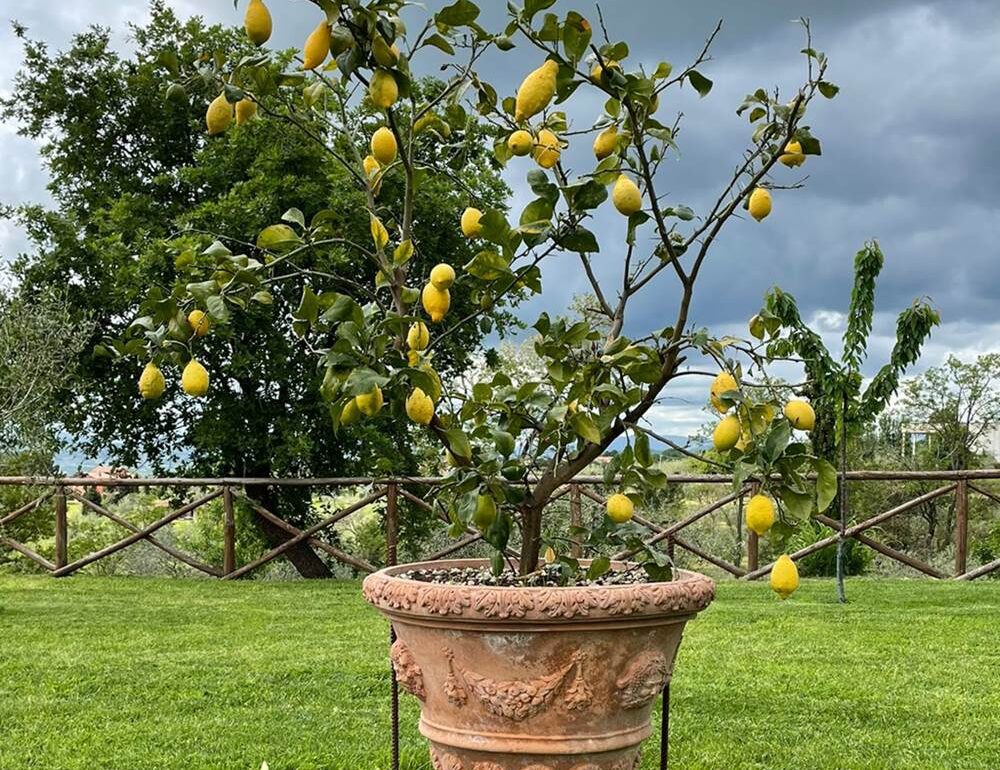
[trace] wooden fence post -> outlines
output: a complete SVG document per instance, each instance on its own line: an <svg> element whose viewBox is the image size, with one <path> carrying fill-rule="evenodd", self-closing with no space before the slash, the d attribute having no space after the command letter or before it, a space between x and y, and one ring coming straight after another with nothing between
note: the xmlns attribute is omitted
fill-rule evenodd
<svg viewBox="0 0 1000 770"><path fill-rule="evenodd" d="M65 566L68 562L67 556L68 546L67 505L67 500L64 488L59 486L55 498L55 564L57 569Z"/></svg>
<svg viewBox="0 0 1000 770"><path fill-rule="evenodd" d="M396 566L398 557L398 485L391 482L387 485L386 506L386 542L387 550L386 554L388 566ZM400 756L399 697L399 688L394 666L390 663L390 694L391 700L390 707L391 729L391 770L399 770ZM390 623L390 647L396 642L396 635L394 629Z"/></svg>
<svg viewBox="0 0 1000 770"><path fill-rule="evenodd" d="M236 533L233 496L231 486L223 486L224 529L223 558L223 574L228 575L236 569L236 552L235 537Z"/></svg>
<svg viewBox="0 0 1000 770"><path fill-rule="evenodd" d="M956 485L955 532L955 576L963 575L967 570L968 534L968 480L960 479Z"/></svg>
<svg viewBox="0 0 1000 770"><path fill-rule="evenodd" d="M573 481L570 487L570 524L571 528L576 528L582 526L581 498L579 484ZM574 530L570 534L571 544L571 557L578 559L582 557L582 546L578 532Z"/></svg>

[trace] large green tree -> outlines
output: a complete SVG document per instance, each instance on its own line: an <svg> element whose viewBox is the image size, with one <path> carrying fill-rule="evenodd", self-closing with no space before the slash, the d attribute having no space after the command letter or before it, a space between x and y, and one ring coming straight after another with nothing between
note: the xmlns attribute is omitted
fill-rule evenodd
<svg viewBox="0 0 1000 770"><path fill-rule="evenodd" d="M199 351L202 362L215 374L209 397L195 404L169 385L165 404L144 405L135 387L139 368L117 364L106 339L124 335L136 304L151 285L171 286L178 272L210 258L202 253L221 232L230 251L254 254L255 235L295 205L308 222L319 212L336 230L367 238L369 224L361 193L324 147L306 135L324 133L324 105L314 104L295 132L280 121L253 120L222 137L205 138L200 123L210 96L200 88L196 72L184 93L169 87L181 76L177 62L210 61L217 50L253 53L240 31L205 25L198 17L182 23L161 0L154 1L148 25L130 28L137 53L126 57L113 50L108 29L93 28L74 37L67 50L55 54L23 30L24 60L9 97L0 102L0 115L17 123L21 133L41 140L54 207L24 206L10 212L26 229L34 248L15 263L21 295L27 302L56 286L63 287L71 311L97 323L86 352L76 360L76 385L59 393L64 402L74 404L64 427L84 450L108 452L117 463L200 473L255 476L328 475L414 470L416 461L405 426L389 426L337 436L330 428L329 406L321 399L315 358L288 326L274 322L295 312L301 297L284 283L271 287L269 308L255 304L226 326L220 343ZM473 254L455 226L468 195L498 203L505 188L471 141L452 181L437 179L422 187L414 202L418 233L427 253ZM298 269L364 286L372 284L375 272L332 244L297 262ZM440 350L435 364L446 373L465 366L484 330L471 324ZM268 508L293 521L309 515L305 491L264 488L253 491ZM326 569L308 548L290 554L302 574L322 575ZM387 178L382 197L395 201L403 192ZM259 522L273 543L284 535Z"/></svg>

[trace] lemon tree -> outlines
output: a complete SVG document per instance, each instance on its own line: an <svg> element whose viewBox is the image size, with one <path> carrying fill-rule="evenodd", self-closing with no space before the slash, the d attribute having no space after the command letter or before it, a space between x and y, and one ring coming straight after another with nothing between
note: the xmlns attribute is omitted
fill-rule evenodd
<svg viewBox="0 0 1000 770"><path fill-rule="evenodd" d="M689 322L695 288L716 242L728 224L749 228L780 211L780 195L802 183L794 169L820 154L820 144L802 120L813 98L835 96L838 88L826 79L827 58L810 46L807 21L802 80L785 93L766 84L734 107L748 127L745 147L733 149L734 172L708 207L696 213L665 178L665 164L679 154L681 118L670 99L681 88L707 97L714 83L703 73L718 27L694 62L676 68L666 60L646 68L598 17L556 8L554 0L509 4L506 26L491 31L480 25L480 8L470 0L458 0L434 12L401 0L316 0L316 27L293 55L268 49L269 33L282 25L283 9L254 0L244 7L246 32L260 53L231 60L223 50L192 64L198 75L179 87L207 88L214 96L205 116L205 132L220 136L245 119L277 121L319 143L348 173L367 210L370 228L363 238L340 230L325 211L307 219L295 205L238 255L218 241L190 259L191 271L171 293L170 318L156 317L136 332L149 339L142 356L169 342L169 324L196 308L208 314L206 346L231 317L252 305L267 305L274 285L291 283L301 288L301 303L284 322L315 355L333 431L347 431L367 421L406 421L439 443L450 472L438 494L457 534L474 525L495 549L494 570L503 570L508 546L519 550L508 566L526 575L537 570L543 552L571 577L579 568L562 539L543 538L543 511L555 493L619 439L627 445L609 466L608 481L616 486L605 520L582 538L591 555L623 544L636 550L651 576L669 577L666 556L644 547L633 515L646 490L663 487L667 477L653 465L648 417L695 355L717 361L725 375L712 385L711 399L728 422L720 432L727 462L739 479L765 478L765 492L782 502L775 516L786 525L829 504L833 469L809 452L803 406L786 407L754 390L751 376L768 362L758 346L714 338ZM543 375L515 385L500 369L483 368L473 378L441 380L434 365L441 344L471 325L490 331L499 308L542 292L546 267L555 260L577 264L598 303L600 321L553 318L543 312L533 323ZM493 206L468 189L468 204L439 226L454 228L476 247L473 258L459 261L415 237L415 199L430 179L454 182L471 148L486 142L496 165L525 176L534 198L519 211ZM369 271L367 283L299 268L303 255L334 243ZM662 292L669 283L679 298L663 327L636 329L630 311L642 294ZM601 208L621 218L623 235L618 241L592 226ZM485 61L501 60L514 79L491 83L479 71ZM619 281L602 284L592 264L598 259L621 265ZM435 89L420 88L419 68L438 67L448 78ZM571 169L564 155L577 142L587 149L591 162ZM595 102L603 107L580 124L570 106ZM185 378L198 391L224 372ZM471 312L453 312L457 296L473 300ZM413 270L414 254L437 266L429 271ZM375 119L358 120L358 103L374 111ZM608 567L606 555L590 566L591 576ZM398 198L385 198L387 186L402 190Z"/></svg>

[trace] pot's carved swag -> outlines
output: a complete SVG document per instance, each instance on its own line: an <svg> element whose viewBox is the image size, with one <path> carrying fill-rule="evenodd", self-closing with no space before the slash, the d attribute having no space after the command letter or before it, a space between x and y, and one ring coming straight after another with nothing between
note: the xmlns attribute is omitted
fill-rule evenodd
<svg viewBox="0 0 1000 770"><path fill-rule="evenodd" d="M422 701L426 698L426 693L422 671L407 646L401 639L397 639L391 647L391 661L399 684L409 693Z"/></svg>
<svg viewBox="0 0 1000 770"><path fill-rule="evenodd" d="M586 657L584 652L578 650L572 655L570 663L549 675L526 681L503 681L482 676L457 665L453 651L449 648L444 649L449 665L449 674L444 686L449 701L458 708L468 701L468 690L472 692L487 711L496 716L518 722L523 721L541 712L551 704L562 688L563 692L562 702L569 711L588 708L592 697L591 689L584 678L582 668ZM571 683L562 687L569 678Z"/></svg>
<svg viewBox="0 0 1000 770"><path fill-rule="evenodd" d="M622 677L616 682L621 704L626 709L639 708L652 703L662 690L669 677L669 667L665 656L657 650L647 650L633 660Z"/></svg>

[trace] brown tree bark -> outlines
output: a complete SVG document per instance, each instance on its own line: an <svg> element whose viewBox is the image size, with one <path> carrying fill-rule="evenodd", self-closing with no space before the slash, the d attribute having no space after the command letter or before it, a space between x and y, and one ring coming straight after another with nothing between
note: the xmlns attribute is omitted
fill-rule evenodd
<svg viewBox="0 0 1000 770"><path fill-rule="evenodd" d="M325 563L306 542L302 542L289 550L285 555L302 578L311 579L332 578L332 573ZM290 534L254 511L254 521L270 547L275 548L293 537ZM277 499L270 487L262 485L246 487L247 495L267 510L275 514L277 507Z"/></svg>

